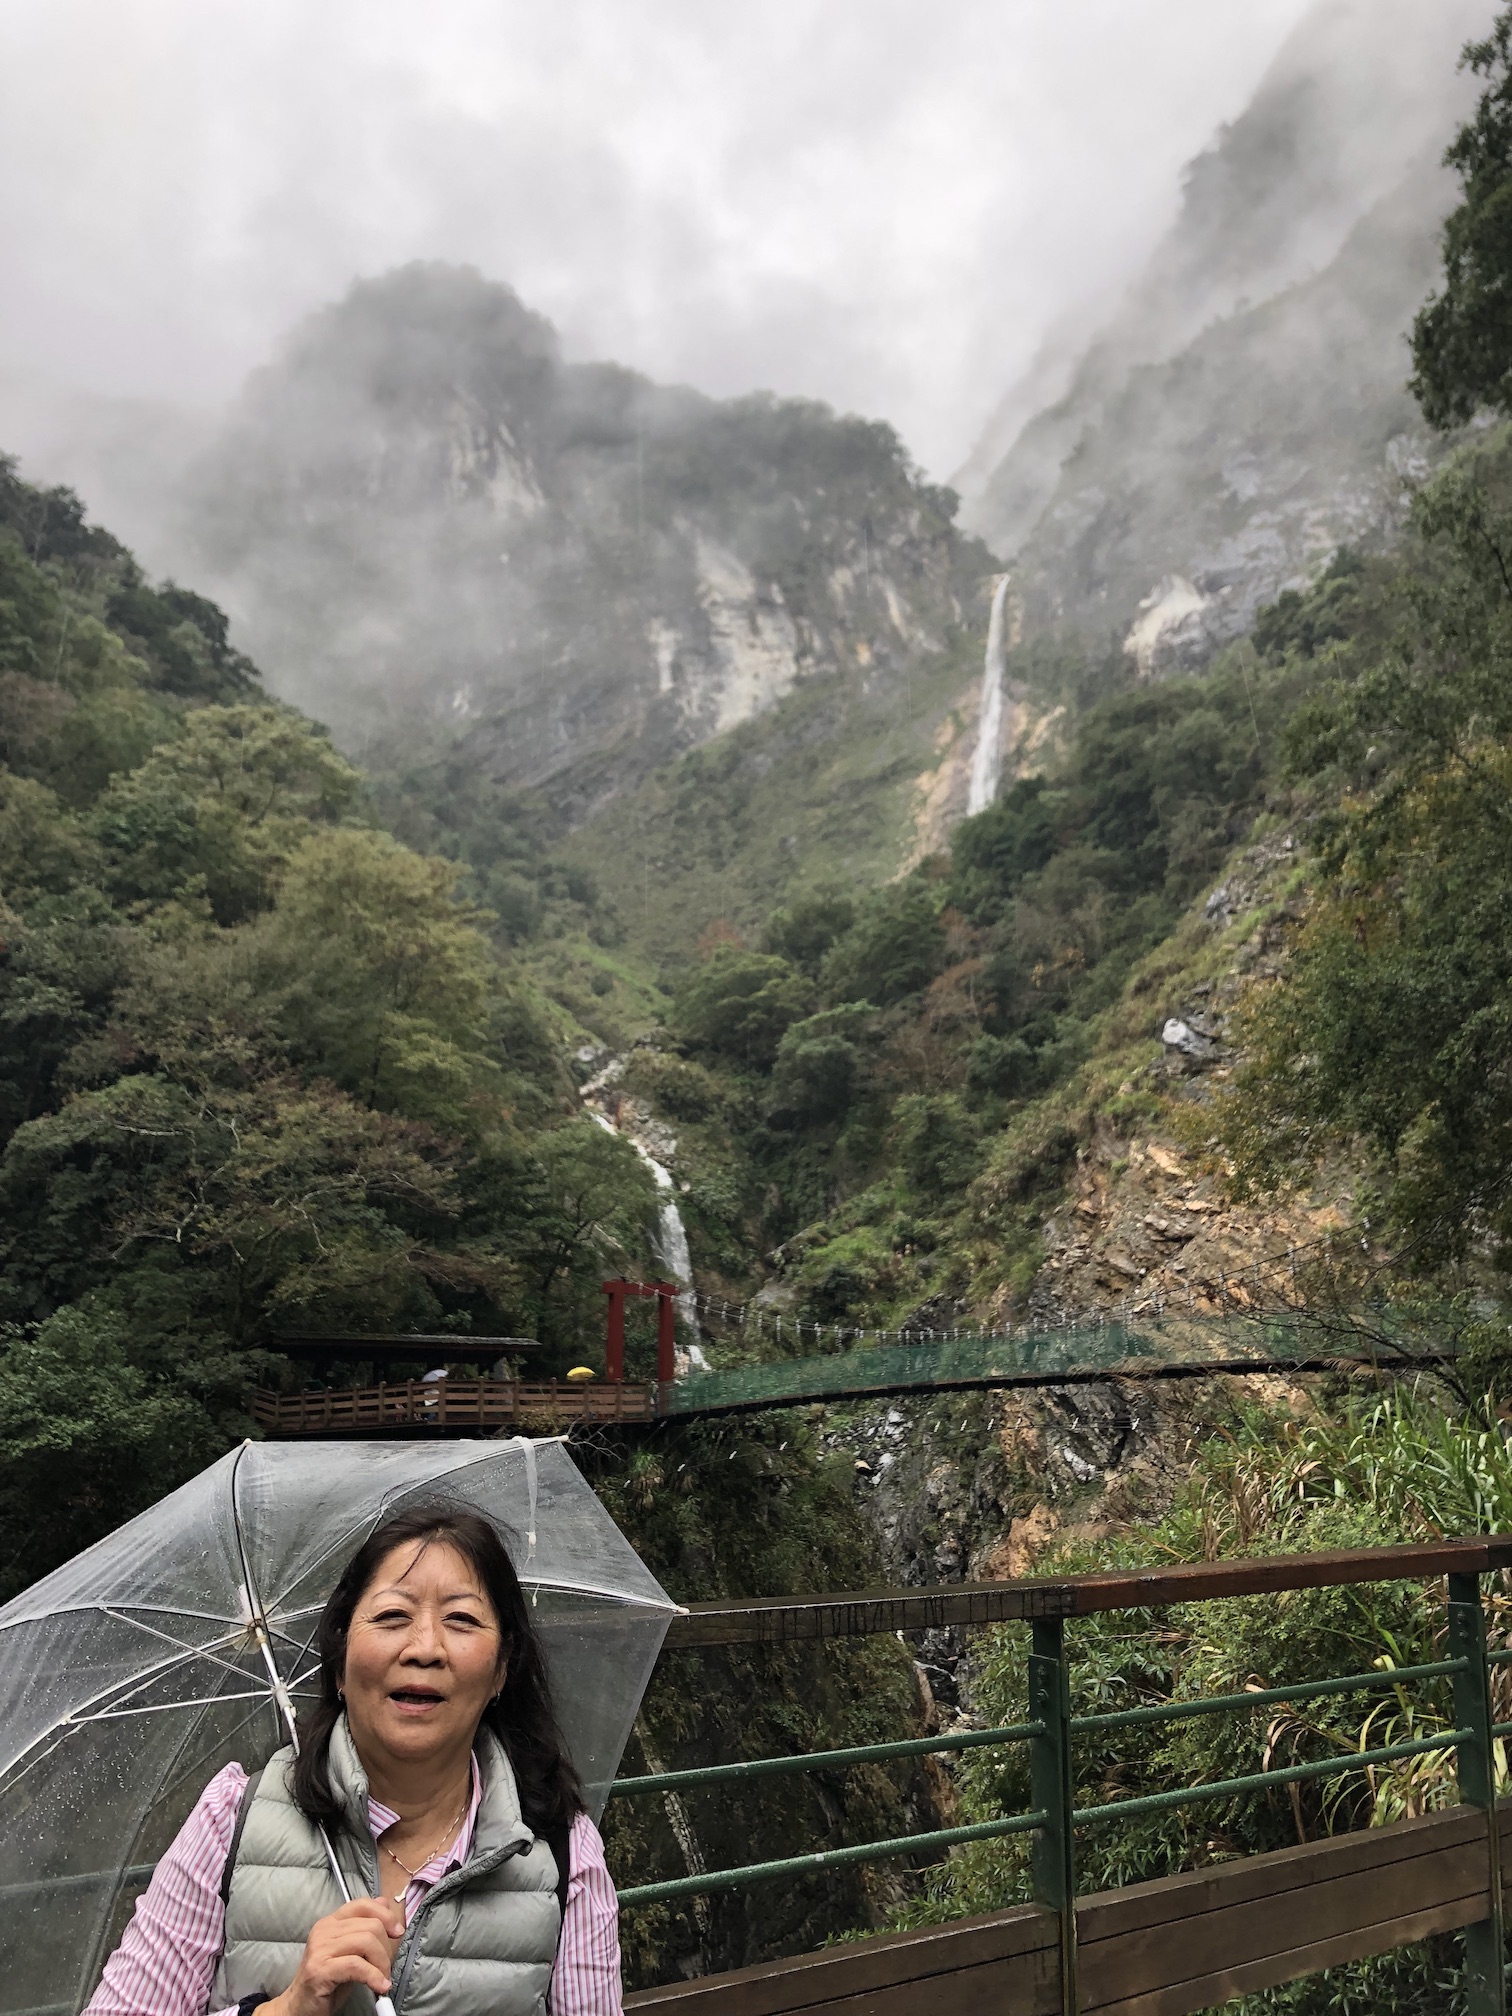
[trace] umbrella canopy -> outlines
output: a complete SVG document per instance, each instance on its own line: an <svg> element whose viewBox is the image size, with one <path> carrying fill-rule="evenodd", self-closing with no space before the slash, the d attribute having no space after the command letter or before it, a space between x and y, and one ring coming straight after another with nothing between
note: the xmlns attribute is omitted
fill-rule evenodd
<svg viewBox="0 0 1512 2016"><path fill-rule="evenodd" d="M287 1739L277 1695L310 1698L316 1665L311 1646L319 1613L341 1570L379 1519L411 1503L437 1501L481 1512L502 1529L535 1612L564 1736L597 1818L674 1608L557 1442L246 1444L0 1609L0 2015L63 2016L85 2001L137 1895L209 1778L231 1759L255 1770Z"/></svg>

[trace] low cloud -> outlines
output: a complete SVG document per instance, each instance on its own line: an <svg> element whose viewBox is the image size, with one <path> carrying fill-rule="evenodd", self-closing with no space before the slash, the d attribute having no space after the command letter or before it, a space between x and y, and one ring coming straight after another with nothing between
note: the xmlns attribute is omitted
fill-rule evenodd
<svg viewBox="0 0 1512 2016"><path fill-rule="evenodd" d="M0 17L0 261L7 307L0 342L0 432L36 455L59 394L218 406L295 320L363 275L418 257L471 262L554 319L571 357L608 356L720 395L763 386L890 418L935 475L957 466L996 399L1066 315L1119 289L1176 213L1181 165L1239 110L1307 0L1253 0L1242 8L1190 0L769 0L760 9L711 8L696 0L443 0L422 10L398 0L9 0Z"/></svg>

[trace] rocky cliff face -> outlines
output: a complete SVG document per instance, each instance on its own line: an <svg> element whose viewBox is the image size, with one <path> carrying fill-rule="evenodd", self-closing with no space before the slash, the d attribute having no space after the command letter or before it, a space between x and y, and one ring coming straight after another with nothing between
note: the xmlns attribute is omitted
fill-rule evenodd
<svg viewBox="0 0 1512 2016"><path fill-rule="evenodd" d="M1438 230L1454 191L1437 160L1472 92L1454 64L1460 42L1485 28L1489 10L1468 0L1427 7L1414 0L1322 0L1301 22L1246 111L1188 170L1181 215L1109 325L1079 351L1067 343L1008 395L959 481L967 496L963 517L1003 554L1016 556L1028 634L1066 625L1103 640L1112 632L1145 675L1198 663L1250 625L1256 606L1309 579L1339 544L1369 546L1392 535L1405 487L1433 449L1408 392L1405 332L1438 273Z"/></svg>
<svg viewBox="0 0 1512 2016"><path fill-rule="evenodd" d="M991 564L986 551L952 527L953 496L922 481L890 428L765 395L721 403L610 366L563 363L553 331L506 289L465 270L419 265L367 283L296 331L281 357L253 379L233 420L193 474L184 534L276 687L329 721L352 746L458 736L494 779L520 785L559 779L554 795L569 816L581 816L669 754L731 729L809 679L837 674L901 687L914 663L939 651Z"/></svg>
<svg viewBox="0 0 1512 2016"><path fill-rule="evenodd" d="M875 1536L889 1584L914 1587L1045 1574L1044 1556L1063 1543L1094 1542L1165 1513L1189 1475L1194 1442L1245 1406L1306 1416L1320 1381L1312 1374L1289 1379L1261 1374L1166 1382L1115 1378L1031 1391L900 1398L826 1412L823 1441L854 1460L857 1503ZM949 1628L922 1633L914 1655L939 1727L972 1715L974 1633ZM948 1812L949 1771L937 1779L935 1791Z"/></svg>

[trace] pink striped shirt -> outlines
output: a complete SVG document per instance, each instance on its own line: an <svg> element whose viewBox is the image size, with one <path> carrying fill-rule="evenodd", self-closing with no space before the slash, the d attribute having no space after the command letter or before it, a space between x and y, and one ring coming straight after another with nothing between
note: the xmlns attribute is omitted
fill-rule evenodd
<svg viewBox="0 0 1512 2016"><path fill-rule="evenodd" d="M206 2016L224 1940L224 1908L219 1891L248 1774L233 1762L212 1779L180 1832L160 1862L86 2010L85 2016ZM549 1994L551 2016L623 2016L617 1902L598 1831L585 1812L577 1814L569 1838L570 1873L563 1924ZM407 1924L430 1887L469 1855L482 1793L481 1777L474 1759L472 1800L458 1836L408 1883L403 1900ZM400 1816L370 1797L368 1819L375 1840Z"/></svg>

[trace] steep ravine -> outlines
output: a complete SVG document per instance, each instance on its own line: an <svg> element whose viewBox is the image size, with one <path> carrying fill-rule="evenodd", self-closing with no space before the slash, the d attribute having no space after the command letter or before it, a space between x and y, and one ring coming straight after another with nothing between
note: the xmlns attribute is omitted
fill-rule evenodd
<svg viewBox="0 0 1512 2016"><path fill-rule="evenodd" d="M815 1411L823 1442L852 1460L856 1501L877 1544L888 1584L920 1587L966 1581L1011 1579L1042 1572L1042 1557L1058 1543L1096 1541L1167 1511L1187 1476L1195 1439L1248 1406L1295 1413L1309 1411L1317 1378L1218 1375L1210 1379L1166 1381L1115 1378L1030 1391L911 1396ZM970 1633L952 1629L922 1634L914 1654L939 1727L972 1715Z"/></svg>

